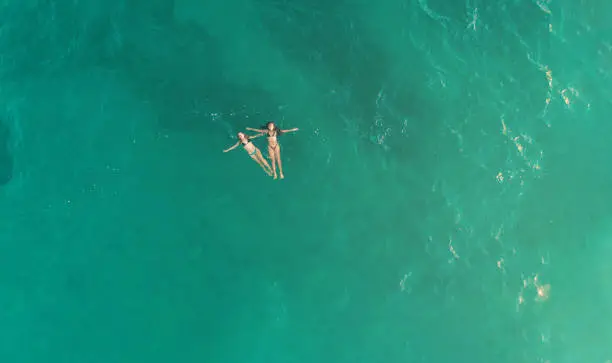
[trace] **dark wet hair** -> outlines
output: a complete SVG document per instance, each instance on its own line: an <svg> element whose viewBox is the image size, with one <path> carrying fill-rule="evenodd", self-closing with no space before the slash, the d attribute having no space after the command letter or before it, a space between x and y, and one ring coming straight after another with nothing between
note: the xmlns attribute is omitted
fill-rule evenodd
<svg viewBox="0 0 612 363"><path fill-rule="evenodd" d="M270 121L261 127L261 129L265 129L267 133L271 130L269 130L269 125L272 124L274 125L273 131L275 132L277 136L282 134L283 133L281 129L272 121Z"/></svg>

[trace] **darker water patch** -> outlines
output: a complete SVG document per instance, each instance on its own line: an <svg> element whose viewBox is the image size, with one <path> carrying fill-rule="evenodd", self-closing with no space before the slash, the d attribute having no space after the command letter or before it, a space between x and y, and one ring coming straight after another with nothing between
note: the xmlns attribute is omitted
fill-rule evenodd
<svg viewBox="0 0 612 363"><path fill-rule="evenodd" d="M350 99L344 99L343 113L350 113L352 117L363 117L370 120L375 114L375 101L388 76L390 66L388 57L356 15L352 13L350 5L345 1L336 2L314 1L304 5L286 2L261 2L260 13L262 24L268 31L270 38L278 47L286 58L303 70L314 76L313 81L318 82L323 92L342 89L349 90Z"/></svg>
<svg viewBox="0 0 612 363"><path fill-rule="evenodd" d="M223 115L243 123L248 122L248 116L260 115L264 118L278 118L281 114L273 95L256 84L237 84L231 81L220 56L222 45L207 33L205 28L193 24L185 25L168 23L159 25L154 34L145 32L140 37L126 38L126 46L117 58L114 68L125 71L135 92L153 105L158 116L157 126L164 130L190 132L211 128L211 113ZM139 41L142 38L155 38L154 42ZM259 122L249 126L254 127L259 126Z"/></svg>
<svg viewBox="0 0 612 363"><path fill-rule="evenodd" d="M10 129L4 123L0 122L0 186L4 186L10 182L13 176L13 163L14 165L13 157L10 151L9 145L10 139Z"/></svg>

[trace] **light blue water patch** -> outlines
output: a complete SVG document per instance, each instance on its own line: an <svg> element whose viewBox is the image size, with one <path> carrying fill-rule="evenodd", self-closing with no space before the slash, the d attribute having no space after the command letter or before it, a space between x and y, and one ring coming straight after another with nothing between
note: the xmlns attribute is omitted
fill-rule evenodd
<svg viewBox="0 0 612 363"><path fill-rule="evenodd" d="M303 2L244 0L199 2L189 0L133 2L0 1L0 218L0 327L0 360L10 362L431 362L605 362L612 359L608 267L611 216L609 123L612 38L607 16L611 6L572 1L512 0L495 3L430 0L366 2ZM299 132L279 136L285 180L271 180L240 148L223 154L245 127L258 127L270 120ZM253 142L267 156L265 137Z"/></svg>

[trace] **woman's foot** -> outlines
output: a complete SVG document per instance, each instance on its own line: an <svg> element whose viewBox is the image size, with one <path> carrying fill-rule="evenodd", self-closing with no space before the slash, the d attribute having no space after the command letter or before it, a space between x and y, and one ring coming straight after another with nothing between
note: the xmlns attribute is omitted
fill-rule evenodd
<svg viewBox="0 0 612 363"><path fill-rule="evenodd" d="M280 179L284 179L284 176L282 172L280 175Z"/></svg>
<svg viewBox="0 0 612 363"><path fill-rule="evenodd" d="M273 179L277 180L275 179L278 179L276 172L275 174L274 172Z"/></svg>

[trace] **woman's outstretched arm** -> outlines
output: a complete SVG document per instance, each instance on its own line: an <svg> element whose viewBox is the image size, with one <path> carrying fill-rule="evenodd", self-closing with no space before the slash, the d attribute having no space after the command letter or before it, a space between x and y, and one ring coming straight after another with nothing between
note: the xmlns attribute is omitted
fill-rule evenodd
<svg viewBox="0 0 612 363"><path fill-rule="evenodd" d="M229 148L222 151L225 152L223 153L228 152L236 148L240 143L240 141L238 141L238 142Z"/></svg>
<svg viewBox="0 0 612 363"><path fill-rule="evenodd" d="M260 137L264 135L263 133L258 133L260 134L251 135L247 135L247 137L249 140L252 139Z"/></svg>
<svg viewBox="0 0 612 363"><path fill-rule="evenodd" d="M282 133L286 133L299 131L299 129L297 128L294 128L286 130L281 130Z"/></svg>
<svg viewBox="0 0 612 363"><path fill-rule="evenodd" d="M247 127L246 130L253 131L260 133L264 133L268 130L262 129L258 129Z"/></svg>

